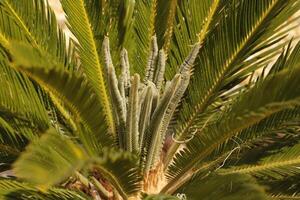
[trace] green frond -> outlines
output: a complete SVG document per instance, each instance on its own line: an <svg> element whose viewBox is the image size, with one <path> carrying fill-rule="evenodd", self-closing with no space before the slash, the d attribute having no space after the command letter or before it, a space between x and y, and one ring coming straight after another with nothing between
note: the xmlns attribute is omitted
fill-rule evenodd
<svg viewBox="0 0 300 200"><path fill-rule="evenodd" d="M52 129L28 147L26 151L20 157L14 165L13 171L17 177L27 181L35 185L42 190L48 189L51 186L64 180L82 168L89 169L98 169L101 174L115 187L123 198L127 199L129 195L133 195L138 191L141 178L137 167L137 159L131 153L113 149L104 148L98 156L89 156L81 146L70 139L57 133ZM30 172L35 171L34 175Z"/></svg>
<svg viewBox="0 0 300 200"><path fill-rule="evenodd" d="M273 154L280 151L283 146L296 144L298 140L297 133L293 133L293 131L297 131L298 127L299 115L299 108L298 108L285 110L278 113L274 114L258 123L240 132L237 136L232 138L224 144L215 149L213 153L205 159L197 170L196 169L197 173L201 173L208 170L212 171L213 170L231 166L238 165L245 163L251 163L256 162L261 159L262 156L265 156L271 153ZM203 167L209 164L209 169L203 168Z"/></svg>
<svg viewBox="0 0 300 200"><path fill-rule="evenodd" d="M0 159L1 161L0 172L10 169L11 165L17 158L24 149L27 144L28 140L21 134L14 130L6 120L4 120L0 115Z"/></svg>
<svg viewBox="0 0 300 200"><path fill-rule="evenodd" d="M1 38L5 38L5 44L2 48L8 48L10 41L20 41L28 43L28 45L34 46L44 57L52 61L58 67L65 67L68 69L73 69L75 64L74 57L72 50L66 48L65 36L61 30L59 30L55 16L51 9L45 1L39 1L25 0L21 2L13 0L6 0L0 2L0 30ZM1 74L2 85L9 85L13 83L15 87L8 86L2 89L1 92L7 91L6 97L11 105L3 105L4 107L11 106L17 106L7 109L18 113L13 113L25 118L39 126L37 130L31 131L22 129L18 131L25 135L26 132L31 133L43 131L49 126L50 119L47 115L47 111L49 107L45 106L48 97L44 97L36 84L31 82L27 77L14 70L8 66L7 61L11 58L7 57L5 61L1 61L2 69L0 70L6 71L3 75ZM14 98L14 102L10 100ZM34 128L31 124L30 128ZM21 87L19 87L19 82ZM33 114L35 118L32 117Z"/></svg>
<svg viewBox="0 0 300 200"><path fill-rule="evenodd" d="M287 147L279 153L274 155L272 155L263 159L259 162L255 164L251 164L243 166L244 165L240 166L234 167L220 171L221 174L245 173L251 174L255 176L262 177L271 177L275 179L281 179L287 176L291 176L297 174L299 174L300 171L298 167L300 162L300 145L298 144L292 147Z"/></svg>
<svg viewBox="0 0 300 200"><path fill-rule="evenodd" d="M71 140L61 135L50 129L48 132L39 139L30 144L26 150L19 158L14 164L13 170L16 176L31 183L35 185L42 190L48 189L50 187L62 181L76 171L83 167L86 162L88 158L86 152L77 144L76 144Z"/></svg>
<svg viewBox="0 0 300 200"><path fill-rule="evenodd" d="M191 0L189 1L178 1L176 8L176 12L173 30L174 34L172 40L170 44L169 60L169 64L166 70L166 78L169 79L176 73L178 66L182 63L184 59L188 54L190 50L192 44L198 43L202 45L203 41L207 34L210 30L216 23L216 14L221 12L224 3L218 0L210 1L212 0L205 0L200 3L196 0ZM175 4L174 1L171 3Z"/></svg>
<svg viewBox="0 0 300 200"><path fill-rule="evenodd" d="M207 160L213 160L210 162L214 162L220 158L225 154L226 155L234 149L239 148L239 151L247 147L255 145L261 141L267 140L271 140L272 135L276 135L278 133L285 133L288 126L290 130L295 124L295 128L297 128L297 123L300 117L300 111L298 106L294 108L286 109L277 113L271 115L267 117L258 123L253 125L246 129L240 132L237 137L232 139L228 141L223 145L217 148L212 155L207 158ZM299 63L297 54L299 50L299 44L297 44L292 53L287 52L283 52L282 57L281 55L273 66L272 65L271 71L268 76L272 76L282 70L287 69L292 69ZM257 157L253 155L252 157Z"/></svg>
<svg viewBox="0 0 300 200"><path fill-rule="evenodd" d="M0 0L0 176L7 178L0 180L0 199L129 199L218 199L223 200L256 199L261 200L273 198L282 199L299 198L300 140L300 42L295 45L294 40L288 40L290 32L296 28L300 15L294 15L300 8L300 1L290 0L200 0L179 1L175 0L60 0L66 18L65 22L72 37L68 39L58 23L48 0Z"/></svg>
<svg viewBox="0 0 300 200"><path fill-rule="evenodd" d="M66 48L66 41L64 33L60 30L59 30L55 15L48 4L43 1L39 1L25 0L21 2L17 0L5 0L0 3L1 10L0 13L1 17L0 22L0 32L10 40L16 40L24 42L27 42L36 48L50 59L54 60L59 67L64 66L68 67L70 69L74 68L75 62L74 58L72 54L72 50Z"/></svg>
<svg viewBox="0 0 300 200"><path fill-rule="evenodd" d="M27 183L20 182L12 180L4 179L0 179L0 198L4 200L17 200L15 199L22 200L34 199L39 200L85 200L90 199L90 198L83 194L82 194L72 191L64 189L56 188L52 188L47 191L42 191Z"/></svg>
<svg viewBox="0 0 300 200"><path fill-rule="evenodd" d="M294 196L295 198L299 198L299 174L298 174L294 176L288 176L282 179L278 179L272 180L265 179L265 181L262 179L260 179L260 182L268 187L268 193L270 193L273 198L282 196L281 197L283 198L285 196L290 198Z"/></svg>
<svg viewBox="0 0 300 200"><path fill-rule="evenodd" d="M110 182L111 186L113 186L116 191L112 193L118 193L121 197L125 199L129 199L138 195L138 191L140 190L141 178L138 167L138 160L136 156L129 152L111 148L104 148L102 152L98 157L94 157L90 158L91 163L91 167L93 170L88 178L79 173L76 173L77 178L87 187L95 187L108 198L111 196L112 191L108 190L101 184L102 180L102 176L106 180ZM101 179L99 180L97 179L98 175ZM91 185L93 182L94 186Z"/></svg>
<svg viewBox="0 0 300 200"><path fill-rule="evenodd" d="M141 176L138 167L138 160L136 156L129 152L122 151L109 148L105 148L102 153L99 157L95 159L95 168L99 170L110 182L117 190L121 196L125 199L127 199L131 196L136 195L140 188Z"/></svg>
<svg viewBox="0 0 300 200"><path fill-rule="evenodd" d="M54 95L63 102L72 113L76 122L82 122L86 124L88 128L87 132L84 134L80 134L85 146L93 153L101 152L101 146L112 145L113 142L110 135L106 132L106 128L102 109L103 109L95 94L93 89L85 79L65 70L56 68L52 66L40 55L31 48L23 44L19 44L12 44L11 51L14 59L12 64L19 70L29 76L43 87L47 91ZM77 128L81 130L80 125ZM25 51L27 55L23 55Z"/></svg>
<svg viewBox="0 0 300 200"><path fill-rule="evenodd" d="M178 198L174 196L159 194L157 195L149 195L143 198L143 200L178 200Z"/></svg>
<svg viewBox="0 0 300 200"><path fill-rule="evenodd" d="M298 200L300 199L300 195L295 194L297 195L286 195L282 194L284 195L278 194L280 195L274 195L270 198L276 200Z"/></svg>
<svg viewBox="0 0 300 200"><path fill-rule="evenodd" d="M158 43L160 48L164 50L164 52L168 55L170 49L170 45L173 38L172 38L175 24L175 20L178 3L178 0L165 1L163 0L158 0L157 5L157 14L155 22L155 26L156 30L155 31L159 39Z"/></svg>
<svg viewBox="0 0 300 200"><path fill-rule="evenodd" d="M0 44L3 46L7 46L8 45L8 41L6 37L0 32Z"/></svg>
<svg viewBox="0 0 300 200"><path fill-rule="evenodd" d="M134 26L134 13L136 6L136 0L127 0L122 3L121 3L120 7L121 7L119 11L120 11L121 15L119 15L119 25L118 29L119 33L119 46L121 46L127 48L131 48L131 46L133 43L131 39L132 39L133 30Z"/></svg>
<svg viewBox="0 0 300 200"><path fill-rule="evenodd" d="M297 107L293 109L288 109L272 115L271 116L252 126L244 130L239 134L239 138L244 142L247 142L252 141L259 138L270 135L272 133L276 133L283 132L292 122L296 122L299 121L300 117L300 108L298 107Z"/></svg>
<svg viewBox="0 0 300 200"><path fill-rule="evenodd" d="M70 48L67 48L65 34L59 29L55 15L46 1L39 1L25 0L21 2L13 0L5 0L0 3L1 10L0 13L1 16L0 21L0 33L6 40L4 48L8 48L10 41L18 41L27 43L37 49L41 55L54 63L56 67L65 68L72 71L75 68L76 60L75 60L71 42L68 44ZM18 90L17 96L18 96L20 100L25 106L20 105L15 109L22 113L23 108L27 108L32 112L36 112L36 110L40 110L38 114L41 116L46 116L46 126L49 126L49 117L45 109L53 109L46 105L50 98L42 95L43 91L34 83L30 82L27 77L23 77L19 72L13 72L16 74L9 81L16 84L21 81L24 88L29 87L25 91ZM29 95L29 101L26 99L22 93L28 93L25 95ZM59 101L53 97L51 99L56 103ZM66 110L60 109L62 113L66 113ZM11 103L17 105L16 100ZM5 63L11 58L7 57ZM41 106L36 103L40 101ZM7 88L11 91L13 89ZM61 107L58 104L57 107ZM10 68L9 70L14 70Z"/></svg>
<svg viewBox="0 0 300 200"><path fill-rule="evenodd" d="M89 4L84 0L76 0L71 1L67 0L62 0L61 2L65 12L66 12L68 23L70 24L70 28L72 32L75 36L78 41L79 45L79 53L80 59L84 73L91 84L97 96L103 107L103 110L105 114L105 119L109 129L109 132L115 136L116 134L116 129L114 121L112 107L111 108L108 92L105 83L104 74L105 74L102 66L98 52L101 50L101 46L97 46L98 42L96 41L95 34L91 26L94 25L90 15L96 12L88 13L90 6L95 4Z"/></svg>
<svg viewBox="0 0 300 200"><path fill-rule="evenodd" d="M274 75L269 77L265 80L258 83L250 90L241 95L233 104L230 109L226 110L222 116L222 120L212 124L205 128L201 134L196 134L193 140L187 144L187 148L176 155L175 162L170 166L169 173L171 179L170 183L165 188L171 187L176 179L176 184L180 184L180 179L186 176L190 176L193 169L197 169L198 163L202 161L205 157L209 155L222 144L227 142L230 138L236 135L241 131L257 123L274 114L286 109L299 105L300 90L297 76L300 74L300 68L298 67L291 70L284 70ZM285 91L284 96L281 91ZM269 94L267 98L264 94Z"/></svg>
<svg viewBox="0 0 300 200"><path fill-rule="evenodd" d="M187 93L187 97L184 102L177 129L177 140L184 140L190 132L201 127L202 121L201 117L203 112L221 95L226 91L240 83L240 79L244 80L246 77L242 72L254 63L260 62L264 63L268 63L271 58L269 53L263 54L266 47L270 53L278 47L269 47L272 41L282 38L281 34L273 34L275 29L279 33L284 29L284 24L290 16L298 10L300 4L293 1L286 1L270 0L258 1L246 0L244 1L234 1L225 6L225 11L221 13L222 16L218 24L207 36L200 51L198 64L195 66L194 75ZM260 63L252 67L252 71L265 66ZM251 61L247 60L252 55ZM267 38L273 37L271 41ZM255 9L256 14L252 15ZM178 150L178 145L174 144L176 147ZM267 55L268 59L264 59ZM248 72L248 76L252 73ZM248 21L248 23L243 22Z"/></svg>
<svg viewBox="0 0 300 200"><path fill-rule="evenodd" d="M41 130L45 130L49 125L49 120L45 106L41 99L40 95L37 91L33 83L25 76L19 73L10 67L6 60L0 60L0 83L1 87L0 96L0 113L10 116L22 118L34 124L34 126ZM28 139L33 136L28 135Z"/></svg>
<svg viewBox="0 0 300 200"><path fill-rule="evenodd" d="M9 147L9 143L10 144L18 146L19 143L21 146L25 146L23 145L26 144L26 140L22 134L18 134L16 130L10 125L12 124L13 126L13 120L9 121L0 116L0 127L1 131L0 140L1 145L3 145ZM12 149L11 152L14 153L18 154L19 153L18 149ZM9 152L9 149L1 148L1 152L8 150ZM14 122L17 124L17 121Z"/></svg>
<svg viewBox="0 0 300 200"><path fill-rule="evenodd" d="M237 200L242 198L246 200L250 200L254 199L261 200L265 200L269 199L266 193L264 188L257 183L255 179L250 176L241 174L223 175L216 174L212 174L202 179L197 178L197 177L175 192L179 195L184 195L188 199L195 200L200 198L204 200L216 199L225 200Z"/></svg>

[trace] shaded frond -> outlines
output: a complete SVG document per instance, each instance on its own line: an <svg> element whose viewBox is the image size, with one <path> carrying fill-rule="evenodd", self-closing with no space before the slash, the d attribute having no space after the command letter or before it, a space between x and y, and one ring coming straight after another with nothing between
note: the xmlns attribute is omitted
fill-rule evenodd
<svg viewBox="0 0 300 200"><path fill-rule="evenodd" d="M47 191L48 192L38 190L38 189L31 185L27 183L20 182L12 180L4 179L0 179L0 195L1 199L6 200L17 200L15 199L22 200L34 199L39 200L86 200L90 198L85 195L73 191L57 188L52 188Z"/></svg>
<svg viewBox="0 0 300 200"><path fill-rule="evenodd" d="M298 200L300 199L300 195L296 194L294 195L290 195L280 194L278 195L273 195L272 194L271 199L278 200Z"/></svg>
<svg viewBox="0 0 300 200"><path fill-rule="evenodd" d="M170 49L170 45L172 40L174 27L176 25L175 22L176 13L178 4L178 0L165 1L163 0L158 0L157 5L157 14L155 22L155 26L156 30L155 31L159 40L158 42L159 48L163 49L166 54L168 55Z"/></svg>
<svg viewBox="0 0 300 200"><path fill-rule="evenodd" d="M149 195L143 198L143 200L178 200L178 198L174 196L165 195L161 194L157 194L159 195Z"/></svg>
<svg viewBox="0 0 300 200"><path fill-rule="evenodd" d="M138 160L136 156L129 152L118 150L105 148L98 158L95 159L95 168L99 170L110 182L117 190L121 196L125 199L127 199L131 196L136 195L140 188L140 184L141 178L140 172L138 168Z"/></svg>
<svg viewBox="0 0 300 200"><path fill-rule="evenodd" d="M281 179L287 176L296 175L294 174L299 174L300 171L298 165L299 167L300 161L300 145L298 144L292 147L287 147L279 153L262 159L261 161L256 164L251 165L251 164L243 166L232 167L232 168L221 170L223 171L219 173L225 174L240 173L247 173L251 174L255 176L264 177L271 177L277 179Z"/></svg>
<svg viewBox="0 0 300 200"><path fill-rule="evenodd" d="M217 199L223 200L224 199L237 200L241 198L248 200L256 199L265 200L269 199L266 193L264 188L257 183L255 179L248 175L239 174L225 175L225 176L217 174L212 174L202 179L196 177L181 188L176 192L178 196L183 194L187 199L196 200L200 197L204 200Z"/></svg>
<svg viewBox="0 0 300 200"><path fill-rule="evenodd" d="M33 123L42 130L48 127L49 121L46 110L42 101L41 100L40 95L36 90L34 86L30 80L26 77L20 74L13 69L9 67L7 61L0 61L0 83L2 87L0 94L0 113L5 114L16 116L27 120ZM12 86L12 82L14 85Z"/></svg>
<svg viewBox="0 0 300 200"><path fill-rule="evenodd" d="M299 198L299 177L300 175L298 174L294 176L288 176L283 179L267 180L260 180L262 183L268 186L268 192L274 196L282 196L290 197L294 196Z"/></svg>
<svg viewBox="0 0 300 200"><path fill-rule="evenodd" d="M0 136L1 134L0 143L0 157L1 163L0 168L0 172L3 172L7 170L11 169L11 164L17 159L20 154L24 149L28 142L28 141L25 137L18 135L15 133L13 134L9 133L1 128L0 129Z"/></svg>
<svg viewBox="0 0 300 200"><path fill-rule="evenodd" d="M20 157L14 164L13 170L16 176L25 180L35 185L41 189L47 189L55 184L59 183L65 179L77 170L84 166L88 158L86 153L79 145L74 143L69 139L65 137L60 135L53 130L50 130L38 140L34 141ZM34 172L34 175L31 173Z"/></svg>
<svg viewBox="0 0 300 200"><path fill-rule="evenodd" d="M176 8L176 12L175 18L173 23L167 27L174 28L173 33L174 32L172 40L170 44L170 52L166 52L169 56L169 64L167 67L166 76L168 80L175 74L178 67L183 61L190 51L191 45L197 43L202 44L207 34L210 30L217 22L216 15L221 11L223 7L223 3L219 0L205 0L200 3L196 0L192 0L188 1L178 1ZM175 2L172 0L171 6L174 6ZM170 14L175 11L170 10ZM167 31L166 37L168 33Z"/></svg>

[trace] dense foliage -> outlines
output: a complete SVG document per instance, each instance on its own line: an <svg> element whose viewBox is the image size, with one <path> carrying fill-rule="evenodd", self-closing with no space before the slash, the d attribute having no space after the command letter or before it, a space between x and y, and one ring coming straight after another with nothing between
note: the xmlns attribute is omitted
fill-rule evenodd
<svg viewBox="0 0 300 200"><path fill-rule="evenodd" d="M0 195L1 199L125 199L165 200L178 199L228 200L241 199L299 199L300 153L299 133L300 111L300 44L287 39L289 31L295 28L293 21L299 17L290 18L300 9L300 1L296 0L89 0L60 0L66 14L68 27L74 37L66 38L47 2L42 0L0 0Z"/></svg>

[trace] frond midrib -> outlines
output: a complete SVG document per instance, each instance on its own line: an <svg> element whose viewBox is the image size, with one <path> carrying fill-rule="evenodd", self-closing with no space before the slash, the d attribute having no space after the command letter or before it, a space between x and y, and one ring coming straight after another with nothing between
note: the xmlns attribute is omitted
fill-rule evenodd
<svg viewBox="0 0 300 200"><path fill-rule="evenodd" d="M97 80L95 80L99 83L95 86L98 91L96 92L103 105L104 111L106 115L106 119L111 133L115 136L116 136L116 128L114 123L113 114L112 108L110 102L107 92L106 88L101 64L100 65L100 60L99 55L97 51L96 43L92 29L92 25L90 24L88 14L83 0L80 0L81 7L83 8L84 12L82 13L82 17L87 25L88 25L88 29L86 30L89 36L90 41L92 41L91 44L91 50L93 53L96 62Z"/></svg>
<svg viewBox="0 0 300 200"><path fill-rule="evenodd" d="M21 19L21 18L17 13L11 4L7 1L5 1L6 4L9 9L12 13L14 16L16 20L17 18L18 23L25 32L25 33L30 41L31 43L32 41L32 45L40 50L42 49L40 45L39 47L37 40L36 39L31 33L27 27L23 19Z"/></svg>
<svg viewBox="0 0 300 200"><path fill-rule="evenodd" d="M198 35L198 43L202 44L207 35L208 31L212 21L213 17L215 14L217 9L220 2L220 0L214 0L214 1L211 7L210 8L207 18L206 17L205 22L203 26L203 27Z"/></svg>
<svg viewBox="0 0 300 200"><path fill-rule="evenodd" d="M225 169L219 174L225 174L223 175L238 173L253 173L257 172L274 168L277 168L292 165L299 164L300 162L300 157L297 157L292 159L280 161L280 160L275 161L273 160L268 162L255 165L248 165L243 168L243 166L241 167L229 169Z"/></svg>

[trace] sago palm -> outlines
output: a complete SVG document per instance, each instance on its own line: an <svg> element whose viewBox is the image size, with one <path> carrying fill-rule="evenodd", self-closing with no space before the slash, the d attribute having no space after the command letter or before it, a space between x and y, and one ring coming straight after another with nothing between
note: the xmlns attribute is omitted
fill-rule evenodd
<svg viewBox="0 0 300 200"><path fill-rule="evenodd" d="M293 22L299 17L290 18L300 9L300 1L296 0L96 0L60 0L73 38L68 39L58 25L54 14L46 0L0 0L0 168L1 172L0 187L0 199L154 199L256 199L298 199L300 171L300 138L299 133L300 107L300 45L286 39L289 33L295 27Z"/></svg>

